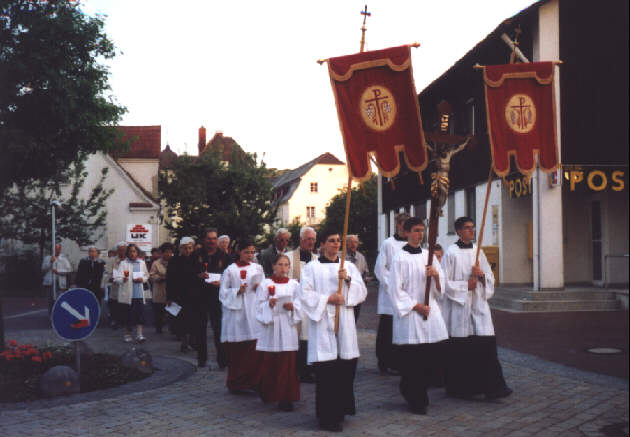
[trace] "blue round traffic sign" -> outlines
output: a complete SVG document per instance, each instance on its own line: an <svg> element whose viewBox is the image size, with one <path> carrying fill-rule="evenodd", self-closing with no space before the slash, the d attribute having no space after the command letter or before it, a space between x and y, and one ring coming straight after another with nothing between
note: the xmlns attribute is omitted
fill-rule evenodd
<svg viewBox="0 0 630 437"><path fill-rule="evenodd" d="M58 297L53 307L51 315L51 320L53 328L58 335L62 338L71 341L81 340L87 338L95 329L98 323L100 316L100 307L97 299L91 291L81 288L74 288L65 292Z"/></svg>

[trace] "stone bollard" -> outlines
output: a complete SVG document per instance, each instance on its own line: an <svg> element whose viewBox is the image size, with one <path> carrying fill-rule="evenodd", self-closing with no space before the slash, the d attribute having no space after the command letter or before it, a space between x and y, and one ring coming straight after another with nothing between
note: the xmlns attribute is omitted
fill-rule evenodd
<svg viewBox="0 0 630 437"><path fill-rule="evenodd" d="M127 368L134 369L146 374L150 374L153 372L152 363L152 358L151 354L147 351L143 349L135 349L135 348L127 352L122 355L121 362L122 366Z"/></svg>
<svg viewBox="0 0 630 437"><path fill-rule="evenodd" d="M44 396L49 397L78 393L80 390L79 378L76 372L71 368L67 366L54 366L45 372L41 380L40 388Z"/></svg>

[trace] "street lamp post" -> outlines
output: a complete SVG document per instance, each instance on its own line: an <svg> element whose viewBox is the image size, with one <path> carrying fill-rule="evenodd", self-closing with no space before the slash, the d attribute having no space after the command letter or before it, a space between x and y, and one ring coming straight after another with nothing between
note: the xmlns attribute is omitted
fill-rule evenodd
<svg viewBox="0 0 630 437"><path fill-rule="evenodd" d="M52 257L56 256L55 255L56 234L55 229L55 206L59 207L61 206L60 202L56 200L51 200L51 213L52 225L51 229L52 243ZM53 269L51 273L52 277L52 288L53 302L56 301L57 296L56 293L57 292L56 287L56 274Z"/></svg>

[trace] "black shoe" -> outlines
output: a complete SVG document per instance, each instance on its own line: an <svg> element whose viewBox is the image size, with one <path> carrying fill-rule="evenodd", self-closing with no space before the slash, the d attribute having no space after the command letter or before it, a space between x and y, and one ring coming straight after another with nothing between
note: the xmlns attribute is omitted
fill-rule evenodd
<svg viewBox="0 0 630 437"><path fill-rule="evenodd" d="M180 347L180 351L183 353L189 352L191 349L188 345L183 343Z"/></svg>
<svg viewBox="0 0 630 437"><path fill-rule="evenodd" d="M504 398L512 394L513 390L506 386L504 388L494 392L485 394L485 399L488 400L493 400L497 399Z"/></svg>
<svg viewBox="0 0 630 437"><path fill-rule="evenodd" d="M341 432L343 431L343 427L341 422L335 423L323 423L321 421L319 425L322 430L324 430L332 432Z"/></svg>
<svg viewBox="0 0 630 437"><path fill-rule="evenodd" d="M282 401L278 403L278 407L281 411L290 412L294 410L294 407L292 402L290 401Z"/></svg>
<svg viewBox="0 0 630 437"><path fill-rule="evenodd" d="M203 368L207 366L207 363L204 361L199 361L197 367L199 368Z"/></svg>
<svg viewBox="0 0 630 437"><path fill-rule="evenodd" d="M422 415L426 415L427 413L427 407L425 406L411 406L410 404L409 409L409 411L414 414Z"/></svg>

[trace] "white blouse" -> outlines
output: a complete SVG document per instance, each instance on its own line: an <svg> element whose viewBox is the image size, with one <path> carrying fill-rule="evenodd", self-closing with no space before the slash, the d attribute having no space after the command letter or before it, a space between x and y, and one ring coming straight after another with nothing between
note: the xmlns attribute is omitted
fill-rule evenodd
<svg viewBox="0 0 630 437"><path fill-rule="evenodd" d="M239 342L257 339L260 331L260 324L256 319L256 288L262 281L264 277L263 268L258 264L252 263L241 268L234 262L224 271L219 291L219 298L223 306L222 321L221 342ZM246 291L240 295L238 292L242 283L247 283ZM241 276L241 271L246 272L244 280Z"/></svg>
<svg viewBox="0 0 630 437"><path fill-rule="evenodd" d="M275 283L271 278L263 280L256 290L257 312L257 319L262 325L256 347L257 350L271 352L298 351L298 335L297 328L301 321L299 301L299 283L291 278L287 283ZM293 310L287 310L282 307L286 302L291 302L295 305ZM271 309L269 302L271 298L277 299L275 306ZM274 295L270 297L269 286L275 287Z"/></svg>

